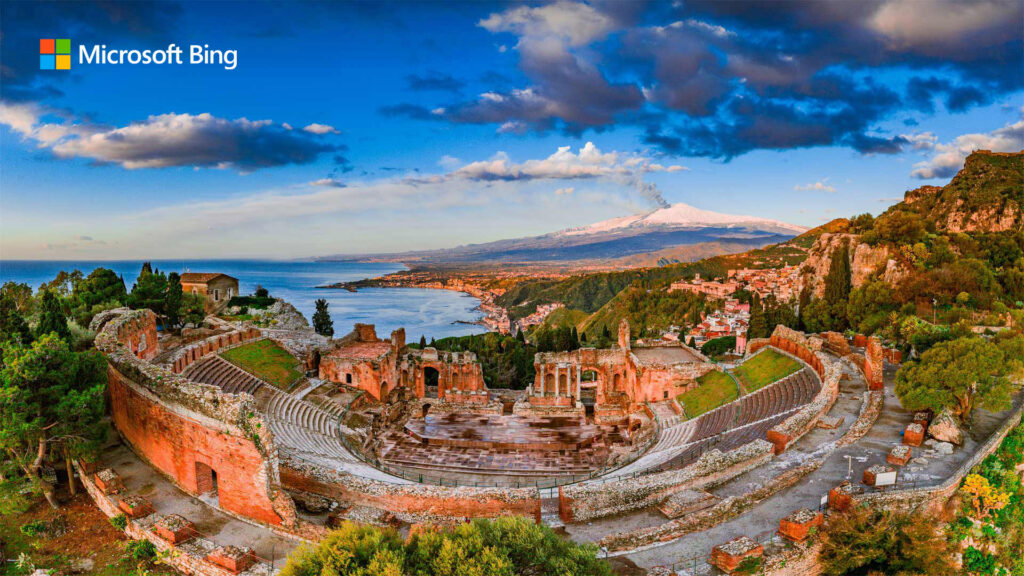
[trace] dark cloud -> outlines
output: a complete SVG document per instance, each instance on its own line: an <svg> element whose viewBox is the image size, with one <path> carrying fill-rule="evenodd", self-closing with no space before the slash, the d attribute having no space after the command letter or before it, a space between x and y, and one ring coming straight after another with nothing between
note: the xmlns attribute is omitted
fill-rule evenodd
<svg viewBox="0 0 1024 576"><path fill-rule="evenodd" d="M951 0L926 6L917 0L820 1L816 0L690 0L680 3L575 2L569 0L537 6L513 5L484 17L479 25L497 36L513 34L523 79L516 84L493 82L492 91L433 110L410 104L388 107L381 112L413 118L496 125L501 132L560 131L576 135L621 124L640 125L644 142L670 154L729 158L756 149L784 149L814 146L845 146L862 153L894 153L907 143L900 136L879 130L882 123L908 109L932 114L938 101L950 112L962 112L1024 87L1024 43L1020 23L1024 18L1024 4L1018 0Z"/></svg>
<svg viewBox="0 0 1024 576"><path fill-rule="evenodd" d="M441 73L435 71L431 71L423 75L409 75L405 77L410 90L419 91L438 91L455 93L459 93L466 84L462 81L457 79L450 75Z"/></svg>

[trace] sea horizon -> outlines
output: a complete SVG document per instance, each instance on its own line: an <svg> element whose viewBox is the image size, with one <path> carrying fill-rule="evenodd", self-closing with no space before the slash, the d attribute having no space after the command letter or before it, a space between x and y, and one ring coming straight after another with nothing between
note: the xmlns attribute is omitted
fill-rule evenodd
<svg viewBox="0 0 1024 576"><path fill-rule="evenodd" d="M479 299L461 292L419 288L365 288L353 293L348 290L317 288L327 284L356 281L403 270L407 267L402 264L300 260L203 258L199 259L36 260L0 259L0 283L11 281L28 284L35 292L41 284L51 281L61 271L80 270L85 276L98 267L109 268L124 278L126 289L130 291L144 262L149 261L153 268L165 272L220 272L238 278L240 294L251 294L258 285L267 288L272 296L281 298L294 306L309 320L315 308L315 300L322 297L328 301L336 336L344 335L357 323L375 324L379 335L384 336L402 326L410 340L423 336L429 339L487 332L486 327L474 323L482 318Z"/></svg>

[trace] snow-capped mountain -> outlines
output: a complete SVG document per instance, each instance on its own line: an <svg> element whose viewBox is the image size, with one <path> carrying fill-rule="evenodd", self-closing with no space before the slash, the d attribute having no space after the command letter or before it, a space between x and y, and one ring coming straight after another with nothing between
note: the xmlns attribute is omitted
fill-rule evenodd
<svg viewBox="0 0 1024 576"><path fill-rule="evenodd" d="M398 254L340 255L322 258L326 260L379 260L405 262L549 262L595 260L609 260L684 246L701 244L706 245L701 254L746 250L784 241L808 230L803 227L778 221L742 215L734 215L704 210L680 203L647 213L619 217L587 226L568 229L539 236L460 246L449 249L410 252Z"/></svg>
<svg viewBox="0 0 1024 576"><path fill-rule="evenodd" d="M567 235L583 235L607 232L629 228L666 226L671 227L745 227L782 234L799 234L807 230L807 228L778 221L743 215L736 215L704 210L683 203L679 203L647 213L620 217L592 224L588 226L568 229L560 233Z"/></svg>

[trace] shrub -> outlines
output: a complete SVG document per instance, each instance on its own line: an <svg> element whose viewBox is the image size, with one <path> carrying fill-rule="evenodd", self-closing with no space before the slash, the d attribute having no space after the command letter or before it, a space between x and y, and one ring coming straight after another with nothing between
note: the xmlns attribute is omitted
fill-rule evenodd
<svg viewBox="0 0 1024 576"><path fill-rule="evenodd" d="M361 526L347 522L316 544L302 547L290 556L280 576L320 576L324 574L343 574L347 576L400 576L406 574L421 576L510 576L521 574L544 576L611 576L610 566L596 557L597 549L594 545L582 545L560 538L550 528L521 517L503 517L492 521L478 520L446 530L432 528L414 529L404 541L395 529Z"/></svg>
<svg viewBox="0 0 1024 576"><path fill-rule="evenodd" d="M922 514L876 510L861 506L847 513L830 516L822 531L822 548L818 557L826 575L834 576L875 571L894 576L910 575L945 576L953 574L952 555L948 541L936 529L934 520Z"/></svg>
<svg viewBox="0 0 1024 576"><path fill-rule="evenodd" d="M47 523L41 520L37 519L22 525L19 530L26 536L37 537L46 533L48 529Z"/></svg>
<svg viewBox="0 0 1024 576"><path fill-rule="evenodd" d="M132 540L125 543L125 552L130 559L141 562L145 562L155 558L157 551L154 544L148 540Z"/></svg>
<svg viewBox="0 0 1024 576"><path fill-rule="evenodd" d="M114 516L109 519L110 524L114 527L122 531L126 528L127 524L127 517L123 514L119 514Z"/></svg>

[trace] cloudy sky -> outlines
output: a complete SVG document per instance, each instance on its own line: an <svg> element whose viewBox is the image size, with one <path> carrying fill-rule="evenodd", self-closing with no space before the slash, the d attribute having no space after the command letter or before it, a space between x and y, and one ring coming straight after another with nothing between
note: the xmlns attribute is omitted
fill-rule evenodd
<svg viewBox="0 0 1024 576"><path fill-rule="evenodd" d="M750 1L580 2L565 0L553 3L111 3L3 2L0 8L0 257L6 259L294 257L431 248L543 233L683 201L703 209L763 216L809 226L840 216L881 211L910 188L947 182L973 148L1017 151L1024 147L1024 4L1019 0ZM77 65L78 45L103 44L112 49L164 49L169 43L238 50L236 69L213 65ZM71 38L72 71L40 71L39 38Z"/></svg>

